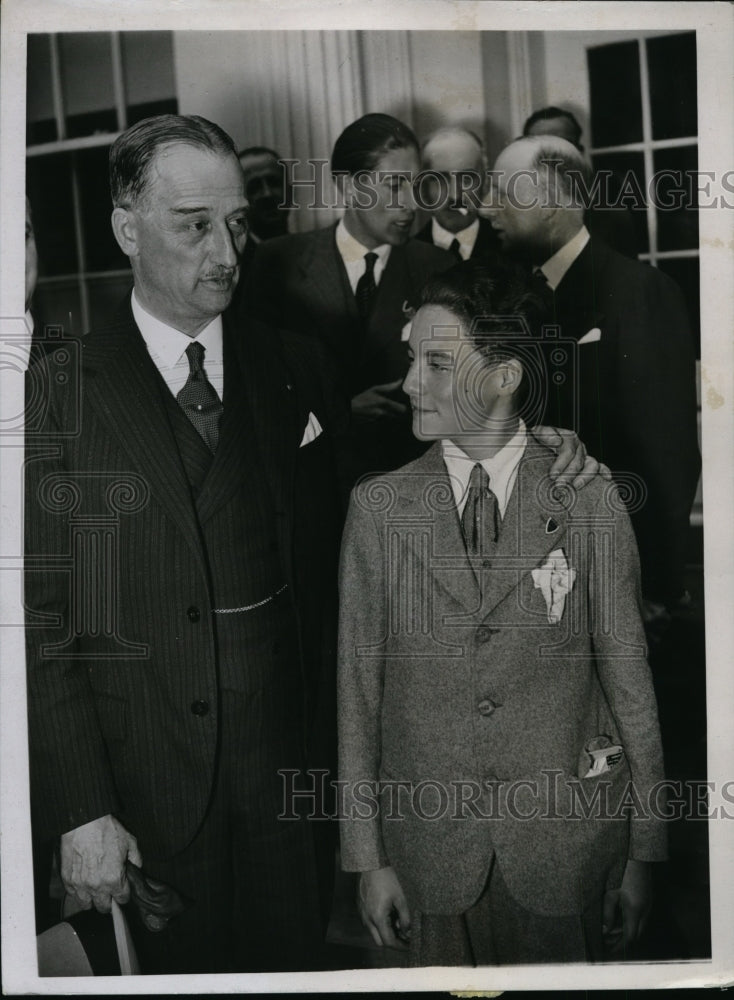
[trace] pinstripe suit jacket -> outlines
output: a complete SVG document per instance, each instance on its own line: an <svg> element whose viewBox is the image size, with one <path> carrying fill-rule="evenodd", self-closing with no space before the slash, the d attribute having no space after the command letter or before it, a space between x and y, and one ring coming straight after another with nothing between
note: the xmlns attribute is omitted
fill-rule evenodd
<svg viewBox="0 0 734 1000"><path fill-rule="evenodd" d="M455 913L467 910L483 891L493 855L513 896L527 909L542 914L577 914L620 880L627 857L653 861L665 856L663 823L643 817L604 819L599 802L584 815L584 802L601 793L612 816L631 779L643 803L663 772L655 702L638 608L638 562L629 520L612 486L599 480L584 488L566 508L548 495L551 453L531 441L521 463L490 569L469 565L449 480L438 443L412 464L354 489L342 547L338 697L340 777L347 785L341 834L343 868L358 871L393 865L411 906L425 912ZM549 624L547 605L531 574L560 548L577 575L559 624ZM625 756L605 777L585 778L590 761L585 749L596 736L624 745ZM376 809L369 782L384 781Z"/></svg>
<svg viewBox="0 0 734 1000"><path fill-rule="evenodd" d="M309 595L309 613L328 615L329 552L337 546L332 448L337 418L311 346L255 324L237 331L225 315L225 351L236 351L259 458L255 468L243 468L246 450L236 428L228 431L227 382L219 446L201 491L193 496L166 409L165 386L149 357L128 305L112 325L82 338L81 393L50 393L43 426L27 463L26 518L29 719L34 829L42 840L109 813L118 815L149 852L165 857L183 847L194 834L204 814L212 787L217 749L218 654L212 614L214 588L201 531L207 519L222 514L244 477L268 492L278 536L274 577ZM320 629L300 630L305 674L283 686L299 717L317 704L321 650L328 627L324 617ZM259 635L242 655L251 677L279 663L274 644L280 635ZM314 442L299 448L311 411L325 430ZM283 628L297 632L298 607L290 602ZM233 522L229 544L237 546L238 525ZM87 578L79 578L78 568L90 566Z"/></svg>

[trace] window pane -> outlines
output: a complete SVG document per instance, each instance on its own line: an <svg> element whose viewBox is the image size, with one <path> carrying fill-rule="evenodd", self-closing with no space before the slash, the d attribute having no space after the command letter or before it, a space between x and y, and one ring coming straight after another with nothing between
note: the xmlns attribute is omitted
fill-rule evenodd
<svg viewBox="0 0 734 1000"><path fill-rule="evenodd" d="M66 333L80 335L87 331L82 330L80 296L78 278L52 279L39 282L33 298L33 308L39 322L44 325L61 325Z"/></svg>
<svg viewBox="0 0 734 1000"><path fill-rule="evenodd" d="M26 188L31 205L39 260L39 276L45 276L76 273L78 269L72 200L71 169L70 153L27 158Z"/></svg>
<svg viewBox="0 0 734 1000"><path fill-rule="evenodd" d="M113 235L110 220L112 205L109 189L108 168L109 147L99 147L75 153L75 160L78 171L82 221L87 271L111 270L129 267L129 260L121 251Z"/></svg>
<svg viewBox="0 0 734 1000"><path fill-rule="evenodd" d="M66 117L67 137L75 137L117 131L117 116L115 108L111 62L111 41L108 33L91 32L87 33L71 33L59 35L62 88Z"/></svg>
<svg viewBox="0 0 734 1000"><path fill-rule="evenodd" d="M662 259L657 262L660 270L672 277L680 287L685 297L691 327L694 338L697 358L700 358L700 292L699 261L697 257L689 258Z"/></svg>
<svg viewBox="0 0 734 1000"><path fill-rule="evenodd" d="M604 183L601 189L603 193L608 192L608 206L614 210L595 214L601 221L602 215L614 230L601 235L616 249L631 256L649 251L649 241L646 210L647 198L644 175L644 155L640 152L622 152L594 155L592 159L594 170L603 173Z"/></svg>
<svg viewBox="0 0 734 1000"><path fill-rule="evenodd" d="M109 323L112 316L125 300L133 284L132 272L126 275L89 279L88 284L88 294L90 317L90 328L100 327Z"/></svg>
<svg viewBox="0 0 734 1000"><path fill-rule="evenodd" d="M654 151L655 182L653 195L657 206L658 249L662 251L669 250L696 249L698 245L697 179L695 175L698 168L697 146L691 146Z"/></svg>
<svg viewBox="0 0 734 1000"><path fill-rule="evenodd" d="M27 121L26 144L30 145L53 141L58 138L53 99L51 69L50 36L46 34L27 35Z"/></svg>
<svg viewBox="0 0 734 1000"><path fill-rule="evenodd" d="M654 38L646 40L648 63L653 139L665 139L697 135L697 113L696 36L694 31L679 34Z"/></svg>
<svg viewBox="0 0 734 1000"><path fill-rule="evenodd" d="M642 120L639 61L639 45L636 40L592 48L587 51L592 115L591 120L592 145L597 148L642 141Z"/></svg>
<svg viewBox="0 0 734 1000"><path fill-rule="evenodd" d="M177 112L176 90L173 65L173 44L171 32L150 31L146 32L126 32L121 34L122 63L127 105L127 120L129 125L151 115Z"/></svg>

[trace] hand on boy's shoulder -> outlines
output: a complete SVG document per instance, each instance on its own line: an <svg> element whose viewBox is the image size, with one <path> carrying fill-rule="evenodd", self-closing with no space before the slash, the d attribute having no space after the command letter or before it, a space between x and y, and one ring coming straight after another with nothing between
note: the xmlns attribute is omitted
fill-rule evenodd
<svg viewBox="0 0 734 1000"><path fill-rule="evenodd" d="M530 430L534 439L555 453L556 457L550 470L550 477L560 484L566 483L572 485L574 489L581 490L598 477L611 481L611 473L607 466L587 454L585 446L574 431L542 425L537 425Z"/></svg>

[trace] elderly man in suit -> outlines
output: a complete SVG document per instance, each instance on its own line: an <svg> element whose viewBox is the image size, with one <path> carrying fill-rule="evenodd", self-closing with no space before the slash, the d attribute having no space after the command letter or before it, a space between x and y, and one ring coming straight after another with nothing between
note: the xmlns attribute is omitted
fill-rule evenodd
<svg viewBox="0 0 734 1000"><path fill-rule="evenodd" d="M79 394L51 391L38 448L27 469L28 684L33 823L37 836L60 845L60 878L79 904L105 911L129 896L129 863L178 890L188 906L165 930L142 941L148 972L174 972L306 968L317 961L321 936L313 842L308 822L283 822L281 769L303 769L320 712L320 650L306 648L325 626L338 532L333 446L339 415L312 348L254 322L238 327L229 311L246 230L243 178L231 137L203 118L166 115L140 121L115 140L110 155L113 230L133 269L134 289L117 314L83 339ZM303 610L316 619L304 627Z"/></svg>
<svg viewBox="0 0 734 1000"><path fill-rule="evenodd" d="M490 265L500 252L499 241L488 219L481 217L478 210L487 186L487 162L483 145L479 137L469 130L458 127L444 127L432 133L425 141L422 148L422 165L425 172L422 184L422 195L428 206L434 206L431 219L418 233L416 238L448 250L459 260L484 261Z"/></svg>
<svg viewBox="0 0 734 1000"><path fill-rule="evenodd" d="M410 416L399 386L407 368L406 347L401 336L428 275L451 266L452 258L444 251L409 238L416 211L412 185L420 170L417 138L405 124L386 114L368 114L349 125L335 142L330 165L346 207L342 220L324 229L282 237L261 245L253 261L244 298L245 308L278 327L302 333L319 340L333 354L352 402L353 426L351 444L354 479L363 472L397 467L418 451L410 430Z"/></svg>
<svg viewBox="0 0 734 1000"><path fill-rule="evenodd" d="M547 396L546 419L576 429L590 451L611 468L627 497L641 559L643 593L650 622L661 619L685 594L684 569L689 516L701 467L697 439L694 349L682 294L673 281L656 268L621 255L587 232L578 192L580 179L588 182L587 166L579 151L563 138L544 136L519 139L505 148L495 163L492 220L505 252L532 267L549 300L551 320L560 326L561 335L577 345L566 359L576 358L576 370L559 362L557 353L552 364L558 376Z"/></svg>
<svg viewBox="0 0 734 1000"><path fill-rule="evenodd" d="M340 775L343 785L342 864L360 874L361 913L376 942L394 947L409 940L412 965L585 961L603 958L616 942L627 950L637 938L650 906L651 863L665 856L665 827L655 816L654 789L663 772L656 710L638 605L639 575L634 535L614 485L595 478L582 492L556 495L550 488L551 453L527 435L522 417L533 407L540 371L525 324L533 308L524 284L497 270L490 276L466 262L428 282L410 335L411 366L405 381L417 436L436 443L418 461L355 488L345 531L342 554L339 687ZM641 807L632 815L621 807L631 793Z"/></svg>

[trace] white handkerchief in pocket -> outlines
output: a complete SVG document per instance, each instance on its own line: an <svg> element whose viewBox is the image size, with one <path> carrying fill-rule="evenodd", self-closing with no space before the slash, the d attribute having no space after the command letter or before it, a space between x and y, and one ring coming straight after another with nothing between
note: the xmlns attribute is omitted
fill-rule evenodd
<svg viewBox="0 0 734 1000"><path fill-rule="evenodd" d="M551 552L542 566L531 571L535 588L540 589L546 602L549 624L558 624L563 616L566 596L570 593L574 585L576 576L576 570L569 567L564 550L560 548Z"/></svg>
<svg viewBox="0 0 734 1000"><path fill-rule="evenodd" d="M305 429L303 437L300 444L300 447L307 445L317 438L321 434L323 430L317 418L313 412L310 411L307 425Z"/></svg>
<svg viewBox="0 0 734 1000"><path fill-rule="evenodd" d="M601 339L601 332L600 328L596 327L590 330L576 342L579 345L600 341Z"/></svg>

